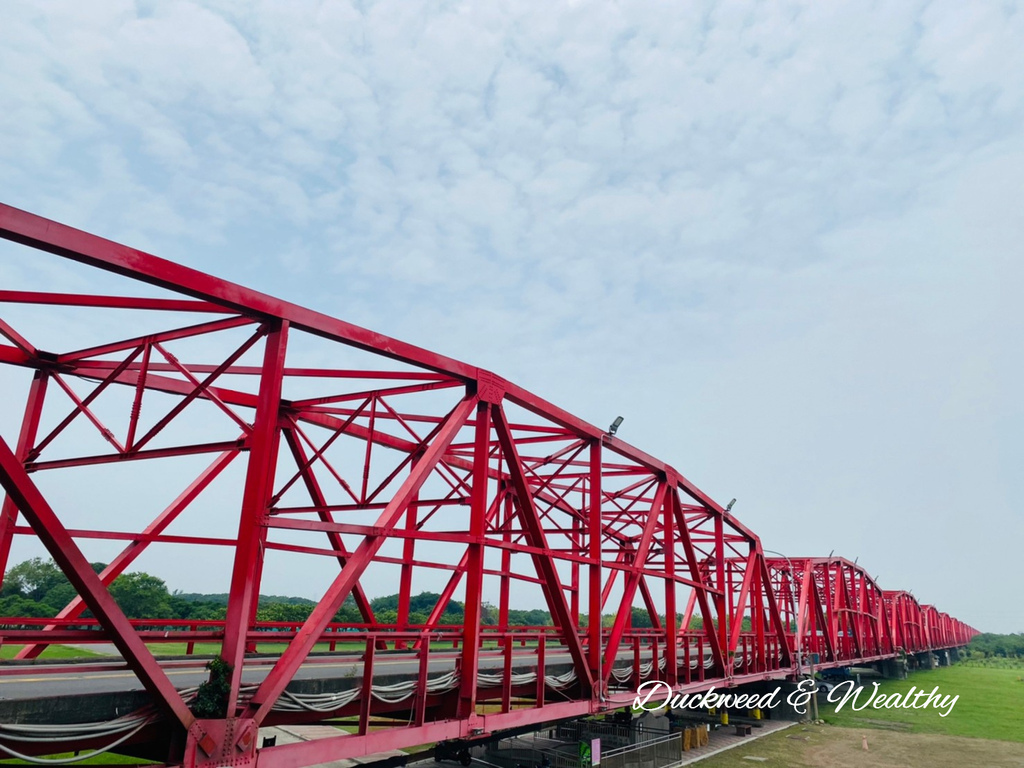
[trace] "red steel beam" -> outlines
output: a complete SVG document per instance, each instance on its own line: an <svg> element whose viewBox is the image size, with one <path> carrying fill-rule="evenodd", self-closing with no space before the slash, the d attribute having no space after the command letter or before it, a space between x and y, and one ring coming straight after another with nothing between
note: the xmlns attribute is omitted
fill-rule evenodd
<svg viewBox="0 0 1024 768"><path fill-rule="evenodd" d="M47 372L36 370L30 387L16 450L19 462L24 462L35 442L49 377ZM6 495L0 508L0 585L2 585L5 574L17 519L18 509L12 497Z"/></svg>
<svg viewBox="0 0 1024 768"><path fill-rule="evenodd" d="M458 716L467 718L476 713L477 681L484 568L483 538L486 526L485 518L488 506L488 489L491 433L490 406L487 402L477 402L474 448L474 468L470 511L469 538L466 554L466 591L464 607L464 625L460 673Z"/></svg>
<svg viewBox="0 0 1024 768"><path fill-rule="evenodd" d="M288 331L288 323L280 323L267 334L263 361L264 373L262 377L245 483L229 597L221 657L230 667L230 691L226 716L232 716L237 708L246 642L246 633L255 615L258 599L266 530L262 524L269 510L277 462L279 437L278 422Z"/></svg>

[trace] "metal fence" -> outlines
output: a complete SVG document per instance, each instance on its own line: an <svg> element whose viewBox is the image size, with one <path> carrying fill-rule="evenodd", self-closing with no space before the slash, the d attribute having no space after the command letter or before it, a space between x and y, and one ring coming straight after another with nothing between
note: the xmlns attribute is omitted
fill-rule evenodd
<svg viewBox="0 0 1024 768"><path fill-rule="evenodd" d="M603 752L657 740L669 735L670 731L645 727L639 722L622 723L588 720L577 720L557 724L553 736L558 739L566 741L589 741L595 738L600 738Z"/></svg>
<svg viewBox="0 0 1024 768"><path fill-rule="evenodd" d="M597 726L607 734L601 735L592 730L559 727L553 734L557 738L548 738L536 734L500 740L487 749L485 761L499 768L580 768L578 742L601 737L602 747L599 768L666 768L682 761L682 734L648 730L637 731L624 724L585 722L564 725ZM617 748L610 748L605 735L611 735L620 739L633 737L636 741Z"/></svg>
<svg viewBox="0 0 1024 768"><path fill-rule="evenodd" d="M545 738L533 733L532 736L503 739L487 748L486 761L500 768L579 768L580 764L576 743L568 744L560 740Z"/></svg>
<svg viewBox="0 0 1024 768"><path fill-rule="evenodd" d="M682 759L682 733L675 733L607 752L602 752L600 763L600 768L665 768L679 763Z"/></svg>

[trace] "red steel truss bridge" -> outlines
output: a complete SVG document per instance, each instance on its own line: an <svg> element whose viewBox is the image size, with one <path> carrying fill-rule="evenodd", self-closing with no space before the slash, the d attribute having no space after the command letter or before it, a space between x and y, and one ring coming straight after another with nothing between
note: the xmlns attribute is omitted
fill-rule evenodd
<svg viewBox="0 0 1024 768"><path fill-rule="evenodd" d="M0 667L0 752L31 757L75 750L112 750L178 765L254 765L290 768L432 742L466 739L628 706L639 682L658 679L682 692L799 676L812 658L820 669L965 646L976 631L906 592L884 590L859 565L842 558L767 558L757 535L670 465L488 371L2 204L0 231L16 258L61 274L70 267L49 255L90 267L106 295L0 289L0 371L20 387L2 403L15 426L0 438L0 574L22 537L42 544L76 590L56 618L0 618L0 643L21 649ZM229 602L223 621L128 620L108 589L116 577L162 550L187 569L222 575ZM282 573L301 574L322 595L306 621L297 624L257 621L258 600ZM333 737L293 744L264 745L259 728L325 722L348 724ZM50 644L112 644L120 655L75 662L32 661ZM216 644L223 664L207 672L204 659L163 655L165 644ZM541 607L550 612L551 626L513 626L510 609ZM411 615L410 602L425 587L442 595L429 616ZM399 593L397 611L375 616L370 595ZM117 552L97 574L83 551L100 545ZM464 603L464 623L441 623L452 599ZM354 600L360 621L338 624L333 619ZM633 606L647 612L652 627L633 627Z"/></svg>

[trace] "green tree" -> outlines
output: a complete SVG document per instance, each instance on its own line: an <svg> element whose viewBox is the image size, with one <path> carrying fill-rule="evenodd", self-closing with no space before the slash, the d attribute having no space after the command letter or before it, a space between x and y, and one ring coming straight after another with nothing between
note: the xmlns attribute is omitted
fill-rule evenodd
<svg viewBox="0 0 1024 768"><path fill-rule="evenodd" d="M1024 633L1008 634L983 633L973 637L969 646L972 657L985 657L994 656L1011 658L1018 657L1024 657Z"/></svg>
<svg viewBox="0 0 1024 768"><path fill-rule="evenodd" d="M439 618L438 625L461 625L464 621L464 613L460 611L459 613L452 612L450 608Z"/></svg>
<svg viewBox="0 0 1024 768"><path fill-rule="evenodd" d="M418 594L410 596L409 605L410 613L414 612L423 613L429 616L430 612L434 609L441 595L434 592L422 592ZM371 600L371 607L376 615L383 611L391 610L397 613L399 600L399 594L394 594L378 597ZM461 616L465 613L463 603L453 600L448 603L445 612Z"/></svg>
<svg viewBox="0 0 1024 768"><path fill-rule="evenodd" d="M358 608L353 604L345 603L334 616L333 621L337 623L357 624L363 622L363 618Z"/></svg>
<svg viewBox="0 0 1024 768"><path fill-rule="evenodd" d="M634 628L652 628L654 626L649 613L646 609L637 607L632 607L631 623Z"/></svg>
<svg viewBox="0 0 1024 768"><path fill-rule="evenodd" d="M20 617L47 618L56 615L57 611L45 604L34 601L17 594L0 597L0 617Z"/></svg>
<svg viewBox="0 0 1024 768"><path fill-rule="evenodd" d="M77 596L77 592L69 582L65 581L55 585L43 596L40 602L52 609L55 614L61 610Z"/></svg>
<svg viewBox="0 0 1024 768"><path fill-rule="evenodd" d="M163 580L143 572L124 573L115 579L108 590L126 615L130 618L165 618L171 615L170 595Z"/></svg>
<svg viewBox="0 0 1024 768"><path fill-rule="evenodd" d="M66 577L53 561L40 558L32 558L14 566L6 572L1 596L17 595L36 602L41 602L46 594L55 587L62 584L70 585Z"/></svg>
<svg viewBox="0 0 1024 768"><path fill-rule="evenodd" d="M262 621L302 623L308 618L313 606L308 605L272 602L265 604L261 603L257 612L257 620Z"/></svg>

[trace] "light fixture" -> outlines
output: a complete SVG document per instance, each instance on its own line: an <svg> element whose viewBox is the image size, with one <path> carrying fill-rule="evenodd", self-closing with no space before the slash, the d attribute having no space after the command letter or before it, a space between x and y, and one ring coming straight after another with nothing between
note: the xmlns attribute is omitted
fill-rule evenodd
<svg viewBox="0 0 1024 768"><path fill-rule="evenodd" d="M728 504L725 509L726 512L730 512L737 500L736 498L733 498Z"/></svg>
<svg viewBox="0 0 1024 768"><path fill-rule="evenodd" d="M617 416L610 426L608 430L608 435L614 436L624 420L622 416Z"/></svg>

